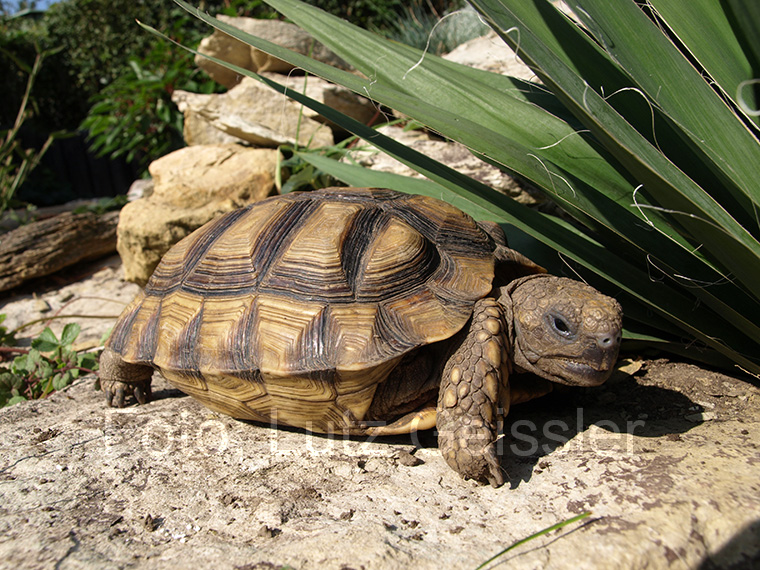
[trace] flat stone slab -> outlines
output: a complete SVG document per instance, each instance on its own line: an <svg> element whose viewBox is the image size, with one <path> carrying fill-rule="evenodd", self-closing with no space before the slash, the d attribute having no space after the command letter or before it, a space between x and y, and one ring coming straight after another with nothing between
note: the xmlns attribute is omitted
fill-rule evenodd
<svg viewBox="0 0 760 570"><path fill-rule="evenodd" d="M592 516L511 550L487 568L533 569L752 568L760 566L760 392L753 384L689 364L658 360L629 361L601 388L559 393L512 409L500 447L509 482L497 490L460 479L441 459L433 433L375 440L331 438L239 421L209 411L156 377L154 402L120 410L108 409L90 377L49 398L0 410L0 568L258 569L473 569L505 547L551 525L591 510ZM5 300L0 313L7 313L9 326L59 312L116 314L138 288L123 281L119 264L108 263L84 280ZM82 341L96 342L113 321L87 318ZM63 321L50 323L59 332Z"/></svg>
<svg viewBox="0 0 760 570"><path fill-rule="evenodd" d="M749 385L696 367L656 361L632 376L619 372L605 387L571 396L558 395L514 409L502 445L510 482L497 490L464 481L445 465L430 434L379 441L333 439L237 421L209 411L157 378L155 402L119 410L105 408L102 395L88 378L44 401L29 402L0 410L0 568L281 568L473 568L514 541L588 510L594 513L584 521L525 544L503 558L510 568L577 568L581 559L583 568L711 568L758 561L760 505L758 391ZM678 386L668 385L676 369L686 372Z"/></svg>

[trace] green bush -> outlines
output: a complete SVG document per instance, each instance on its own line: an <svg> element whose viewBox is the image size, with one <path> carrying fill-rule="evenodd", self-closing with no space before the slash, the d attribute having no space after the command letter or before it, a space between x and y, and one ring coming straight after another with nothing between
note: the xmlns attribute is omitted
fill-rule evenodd
<svg viewBox="0 0 760 570"><path fill-rule="evenodd" d="M760 26L760 3L701 0L648 0L644 9L635 0L576 0L578 20L567 17L546 0L469 0L488 23L532 66L544 86L461 66L387 40L349 25L296 0L267 0L371 79L331 68L215 22L224 31L293 64L364 94L469 147L475 154L542 187L575 220L574 224L524 207L486 187L299 94L288 94L427 175L427 182L369 173L316 157L305 157L350 184L382 181L388 187L445 197L476 216L502 222L513 242L539 262L577 275L622 300L626 316L625 338L649 342L697 357L735 365L760 374L760 178L760 130L755 97L757 50L752 40ZM281 92L284 88L272 81L260 79Z"/></svg>
<svg viewBox="0 0 760 570"><path fill-rule="evenodd" d="M111 12L106 19L102 14L96 17L94 27L108 30L107 38L111 46L95 59L90 58L91 42L70 46L70 58L83 61L76 66L79 71L78 81L88 93L99 83L107 85L90 98L92 105L80 127L89 132L93 148L99 156L124 157L130 162L136 161L141 169L146 169L149 162L184 145L182 133L183 117L171 101L171 95L175 89L206 93L222 89L196 68L190 55L166 42L156 42L155 37L143 33L138 40L132 38L128 27L120 28L126 21ZM131 2L127 11L130 18L152 20L164 29L169 37L178 42L195 46L208 31L199 21L177 7L160 11L147 10L145 5ZM369 23L392 21L392 8L400 8L401 3L394 0L386 3L371 2L331 3L329 8L343 15ZM262 1L246 2L241 0L221 10L216 5L205 6L210 12L223 12L227 14L266 17L274 15ZM73 3L81 9L77 12L67 12L66 27L72 26L71 16L75 15L73 22L87 21L91 10L97 10L102 0L77 0ZM108 69L103 62L108 61L119 74L99 75L94 70ZM131 53L124 46L131 43L134 54L124 67L121 63L124 53Z"/></svg>
<svg viewBox="0 0 760 570"><path fill-rule="evenodd" d="M81 125L94 131L92 142L101 155L124 156L142 164L182 145L182 117L170 100L173 89L207 92L214 88L214 83L198 72L185 52L142 32L135 19L161 27L175 40L195 46L208 31L205 26L172 3L143 0L65 0L52 5L42 16L32 15L5 20L0 28L0 74L3 78L4 89L0 90L0 125L12 125L24 94L27 76L19 70L13 59L32 67L37 47L45 51L58 46L59 51L49 57L36 78L34 94L28 101L28 125L41 133L61 130L77 131ZM199 3L199 8L209 12L272 18L275 14L260 0L213 0ZM101 136L107 129L109 138Z"/></svg>
<svg viewBox="0 0 760 570"><path fill-rule="evenodd" d="M398 18L407 3L402 0L386 0L382 1L364 0L351 0L347 1L335 0L308 0L308 3L334 15L366 29L384 29L392 25Z"/></svg>
<svg viewBox="0 0 760 570"><path fill-rule="evenodd" d="M390 38L421 48L425 46L428 33L439 19L444 15L462 7L464 0L385 0L381 1L367 0L351 0L347 2L338 0L306 0L307 3L365 29L377 31Z"/></svg>
<svg viewBox="0 0 760 570"><path fill-rule="evenodd" d="M49 41L44 19L30 15L16 15L5 10L0 16L0 75L3 79L3 87L0 91L0 126L7 127L15 122L17 112L24 98L28 79L28 70L32 68L38 53L47 52L54 48ZM35 90L33 96L27 102L30 122L51 123L50 119L56 112L50 108L56 108L64 90L59 87L66 84L66 75L59 66L60 53L47 58L46 65L40 69L35 79ZM53 130L60 128L53 121Z"/></svg>
<svg viewBox="0 0 760 570"><path fill-rule="evenodd" d="M435 13L425 9L427 5L417 2L406 5L400 17L388 25L381 33L388 38L419 49L424 49L428 53L440 55L449 52L459 45L472 39L486 34L490 28L482 21L473 9L462 9L459 5L455 4L444 14Z"/></svg>
<svg viewBox="0 0 760 570"><path fill-rule="evenodd" d="M218 85L195 67L192 56L186 52L178 53L166 43L160 42L155 44L145 58L130 60L126 69L114 80L90 100L93 104L81 125L82 129L88 131L92 149L100 156L125 157L128 162L135 163L142 169L146 169L150 161L184 146L183 133L183 116L171 99L172 93L177 89L201 93L210 93L219 89Z"/></svg>
<svg viewBox="0 0 760 570"><path fill-rule="evenodd" d="M30 114L28 109L35 82L42 68L45 58L49 56L51 52L40 52L36 54L31 68L1 47L0 51L15 63L20 71L27 75L25 88L14 119L7 128L0 128L0 215L13 205L18 191L30 175L39 164L55 139L65 136L64 132L54 132L49 134L40 149L24 148L20 139L20 132Z"/></svg>
<svg viewBox="0 0 760 570"><path fill-rule="evenodd" d="M220 89L195 68L190 55L139 30L135 20L160 28L171 38L186 45L195 46L209 31L207 27L172 3L147 0L64 0L50 6L42 18L16 18L0 31L0 47L31 66L35 55L34 41L44 50L54 46L61 48L38 74L34 96L29 102L29 124L40 131L88 129L93 148L100 156L123 157L143 168L153 159L182 146L182 117L170 99L174 89L202 92ZM314 0L320 5L332 12L366 26L386 28L398 20L406 5L402 0L341 2ZM19 73L10 59L0 57L0 73L6 85L0 92L0 124L11 124L24 92L25 76ZM209 13L265 18L275 17L276 13L260 0L207 0L196 4L198 8ZM447 9L447 2L439 1L415 5L424 6L423 12Z"/></svg>
<svg viewBox="0 0 760 570"><path fill-rule="evenodd" d="M63 62L70 75L70 81L84 99L92 97L115 80L127 69L129 60L133 58L144 58L154 47L157 40L138 32L136 20L166 29L171 37L190 44L196 40L200 31L187 16L168 3L142 0L65 0L50 6L45 15L50 42L63 48ZM179 19L188 26L184 29L172 24Z"/></svg>

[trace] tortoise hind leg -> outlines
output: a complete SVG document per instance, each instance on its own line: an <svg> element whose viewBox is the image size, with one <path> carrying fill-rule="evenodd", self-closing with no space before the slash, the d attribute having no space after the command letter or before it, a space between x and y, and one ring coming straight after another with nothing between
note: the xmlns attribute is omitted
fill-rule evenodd
<svg viewBox="0 0 760 570"><path fill-rule="evenodd" d="M101 354L99 362L99 371L102 390L105 392L108 405L114 407L125 408L125 397L133 393L139 404L144 404L151 400L151 380L154 369L150 366L125 362L117 352L113 351L110 347L106 347Z"/></svg>
<svg viewBox="0 0 760 570"><path fill-rule="evenodd" d="M496 451L497 426L498 416L505 412L499 409L499 402L508 401L507 366L507 348L502 310L496 299L484 298L475 305L474 312L463 339L446 364L441 381L438 403L437 420L439 448L447 463L464 477L497 486L503 484L504 478Z"/></svg>
<svg viewBox="0 0 760 570"><path fill-rule="evenodd" d="M386 425L372 426L370 422L363 422L359 425L364 428L367 435L380 436L406 434L421 430L431 429L436 426L436 409L432 407L425 407L420 410L408 413L395 421Z"/></svg>

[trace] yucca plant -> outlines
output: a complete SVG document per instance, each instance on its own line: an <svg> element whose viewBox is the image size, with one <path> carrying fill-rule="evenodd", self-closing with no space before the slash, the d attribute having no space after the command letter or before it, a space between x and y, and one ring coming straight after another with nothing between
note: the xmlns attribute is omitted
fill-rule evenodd
<svg viewBox="0 0 760 570"><path fill-rule="evenodd" d="M503 222L512 243L546 265L562 267L622 300L627 318L626 337L665 345L706 358L712 354L755 374L760 373L760 176L755 70L760 69L755 38L760 27L760 6L749 0L649 0L643 4L630 0L578 0L569 16L545 0L469 0L485 21L534 69L541 84L471 69L378 37L296 0L265 0L361 71L365 77L340 71L246 34L194 10L188 3L174 0L212 26L303 69L368 96L469 147L473 153L542 187L577 223L570 223L529 209L297 93L286 93L425 174L429 181L418 181L363 171L307 153L303 157L351 184L379 185L446 198L478 218ZM258 78L283 93L286 89L271 80ZM232 66L240 74L256 75Z"/></svg>

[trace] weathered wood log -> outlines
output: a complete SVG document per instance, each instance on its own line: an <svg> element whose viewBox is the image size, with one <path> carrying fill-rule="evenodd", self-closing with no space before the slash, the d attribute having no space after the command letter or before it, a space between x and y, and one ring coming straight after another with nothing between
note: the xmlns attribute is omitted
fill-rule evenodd
<svg viewBox="0 0 760 570"><path fill-rule="evenodd" d="M0 292L17 286L30 279L46 276L79 262L98 258L116 251L116 228L120 212L107 212L103 214L92 212L78 213L67 212L53 217L25 225L0 236Z"/></svg>

